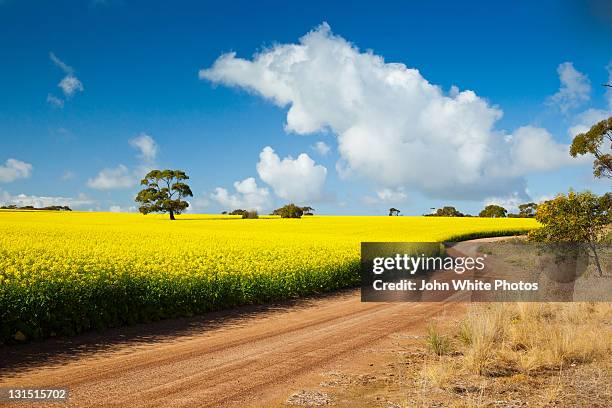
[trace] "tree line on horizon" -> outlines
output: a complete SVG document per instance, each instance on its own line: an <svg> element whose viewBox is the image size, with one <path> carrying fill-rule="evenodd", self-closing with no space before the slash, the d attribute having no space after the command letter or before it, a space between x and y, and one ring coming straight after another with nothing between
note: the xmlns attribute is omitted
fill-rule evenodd
<svg viewBox="0 0 612 408"><path fill-rule="evenodd" d="M305 206L301 207L294 204L295 203L291 203L276 209L271 212L270 215L274 215L281 216L281 218L300 218L303 216L310 216L314 215L315 209L309 206ZM255 210L236 209L229 212L227 211L222 211L221 214L224 215L239 215L243 218L258 218L258 212Z"/></svg>
<svg viewBox="0 0 612 408"><path fill-rule="evenodd" d="M66 205L56 205L41 207L34 207L33 205L19 206L13 204L11 205L6 205L0 206L0 209L7 210L27 210L50 211L73 211L70 207Z"/></svg>
<svg viewBox="0 0 612 408"><path fill-rule="evenodd" d="M507 209L499 205L493 204L487 205L478 215L478 217L495 218L534 218L539 204L532 202L521 204L518 207L519 213L508 213ZM424 214L424 216L437 217L473 217L473 215L461 212L452 206L445 206L440 208L429 214ZM399 210L392 208L390 211L390 216L392 210L396 210L399 214Z"/></svg>
<svg viewBox="0 0 612 408"><path fill-rule="evenodd" d="M602 234L606 233L612 221L612 193L609 192L600 197L588 191L578 193L571 191L567 194L559 194L554 199L538 204L531 202L518 205L518 213L509 213L504 207L494 204L487 205L477 216L481 217L504 218L535 218L544 226L532 235L533 239L547 240L560 239L569 242L576 242L581 239L591 242L600 239ZM186 180L190 179L183 170L151 170L141 181L143 187L134 200L140 204L139 210L142 214L155 213L168 213L171 220L190 206L184 198L194 196ZM593 125L588 131L574 136L569 153L572 157L590 155L594 156L593 173L595 178L612 178L612 116ZM278 215L284 218L300 218L304 215L313 215L314 209L309 206L301 207L291 203L272 211L272 215ZM462 213L452 206L444 206L428 216L467 217L472 215ZM257 211L234 209L229 214L240 215L244 218L258 218ZM401 211L391 206L388 216L399 216ZM71 210L61 206L58 210Z"/></svg>

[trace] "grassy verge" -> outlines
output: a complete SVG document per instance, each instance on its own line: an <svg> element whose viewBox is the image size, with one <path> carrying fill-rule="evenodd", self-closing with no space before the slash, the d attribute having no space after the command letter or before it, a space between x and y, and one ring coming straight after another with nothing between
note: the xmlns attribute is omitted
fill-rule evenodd
<svg viewBox="0 0 612 408"><path fill-rule="evenodd" d="M451 406L487 406L488 394L493 394L497 388L508 388L509 383L516 393L526 399L528 394L537 394L538 405L573 406L564 404L564 394L576 397L570 381L560 381L565 377L563 373L598 363L607 366L612 348L612 331L609 325L612 314L612 305L608 303L494 303L471 305L466 316L455 330L440 331L432 327L428 331L425 342L432 357L424 363L420 375L422 383L439 391L455 401ZM540 392L533 385L541 383L547 386ZM558 381L541 381L557 377ZM585 406L600 406L590 404L585 401ZM600 401L605 407L608 402ZM470 398L457 398L462 395Z"/></svg>

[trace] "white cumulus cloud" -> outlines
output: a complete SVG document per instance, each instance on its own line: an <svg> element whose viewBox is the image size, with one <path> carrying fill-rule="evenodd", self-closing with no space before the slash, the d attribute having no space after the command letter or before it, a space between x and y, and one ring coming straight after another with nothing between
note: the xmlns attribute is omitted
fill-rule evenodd
<svg viewBox="0 0 612 408"><path fill-rule="evenodd" d="M573 125L568 130L568 134L572 138L578 134L588 131L593 125L602 120L612 116L612 88L607 88L605 95L605 99L607 103L606 107L602 109L594 108L590 108L577 114L573 119ZM612 84L612 62L606 66L606 69L608 74L607 83Z"/></svg>
<svg viewBox="0 0 612 408"><path fill-rule="evenodd" d="M303 204L309 201L315 201L322 198L324 185L326 180L327 170L324 166L316 164L306 153L302 153L295 160L290 156L286 157L281 160L271 147L266 146L260 154L260 159L257 165L257 170L260 177L263 181L272 187L276 195L281 198Z"/></svg>
<svg viewBox="0 0 612 408"><path fill-rule="evenodd" d="M516 130L512 135L511 152L514 167L512 171L518 174L527 171L546 171L551 170L578 162L588 162L588 158L573 159L569 154L569 145L561 144L555 142L550 133L544 129L530 126L525 126Z"/></svg>
<svg viewBox="0 0 612 408"><path fill-rule="evenodd" d="M10 158L6 161L4 165L0 165L0 182L12 182L18 179L26 178L30 177L33 167L31 164L15 159Z"/></svg>
<svg viewBox="0 0 612 408"><path fill-rule="evenodd" d="M548 103L557 107L564 113L579 106L590 99L591 86L590 81L586 75L580 72L575 69L572 62L564 62L558 66L557 70L561 85L558 92L548 98Z"/></svg>
<svg viewBox="0 0 612 408"><path fill-rule="evenodd" d="M138 164L130 167L120 163L117 167L111 168L105 168L100 171L96 177L88 179L86 183L88 187L101 190L121 189L133 187L152 169L153 162L157 156L158 148L157 144L153 138L145 133L141 133L140 135L128 141L130 145L139 151L138 158L142 161Z"/></svg>
<svg viewBox="0 0 612 408"><path fill-rule="evenodd" d="M188 200L189 204L187 211L194 213L199 211L203 211L205 209L210 206L211 202L210 198L211 194L206 194L197 196L192 199Z"/></svg>
<svg viewBox="0 0 612 408"><path fill-rule="evenodd" d="M199 78L252 91L282 107L288 107L286 131L303 134L330 129L337 137L340 159L337 168L343 177L356 176L374 181L379 188L416 187L429 196L449 198L483 198L525 188L524 175L534 167L529 157L520 162L530 164L530 168L520 169L514 163L513 144L522 137L513 137L493 127L502 115L501 108L491 105L471 90L460 91L454 86L448 94L425 79L418 70L399 63L388 63L381 57L370 52L362 52L346 40L333 34L326 23L300 38L299 44L280 44L256 54L251 60L238 58L235 53L224 54L217 59L211 68L199 70ZM275 178L270 175L271 185L286 195L305 186L287 186L287 193ZM519 147L516 151L522 154L525 150Z"/></svg>
<svg viewBox="0 0 612 408"><path fill-rule="evenodd" d="M317 141L312 148L318 153L323 156L327 155L331 150L331 148L329 145L322 141Z"/></svg>
<svg viewBox="0 0 612 408"><path fill-rule="evenodd" d="M572 138L579 134L587 131L595 124L602 120L612 116L612 109L608 110L592 108L590 108L576 115L574 119L574 124L568 128L568 135Z"/></svg>
<svg viewBox="0 0 612 408"><path fill-rule="evenodd" d="M117 213L124 212L134 212L138 209L134 206L126 206L114 205L110 205L108 211L111 212Z"/></svg>
<svg viewBox="0 0 612 408"><path fill-rule="evenodd" d="M151 162L155 160L158 152L158 145L152 137L145 133L141 133L136 138L130 139L129 144L140 151L140 158L146 161Z"/></svg>
<svg viewBox="0 0 612 408"><path fill-rule="evenodd" d="M386 188L376 191L376 196L365 196L362 201L368 205L374 205L383 203L386 204L398 204L406 202L408 198L408 196L403 187L399 187L395 189Z"/></svg>
<svg viewBox="0 0 612 408"><path fill-rule="evenodd" d="M100 190L105 190L127 188L137 185L138 177L124 165L121 164L114 168L105 168L100 171L96 177L87 180L87 185L88 187Z"/></svg>
<svg viewBox="0 0 612 408"><path fill-rule="evenodd" d="M236 209L256 210L260 212L271 208L272 202L268 188L262 187L258 187L254 178L250 177L241 181L236 181L234 184L235 193L230 193L225 188L217 187L210 197L213 200L229 211Z"/></svg>
<svg viewBox="0 0 612 408"><path fill-rule="evenodd" d="M484 200L484 206L491 205L498 205L510 211L517 211L520 204L526 203L531 201L530 197L524 192L515 192L505 197L490 197Z"/></svg>
<svg viewBox="0 0 612 408"><path fill-rule="evenodd" d="M407 201L407 195L402 187L395 189L388 189L388 188L377 191L377 196L379 200L386 203L397 202L399 203Z"/></svg>
<svg viewBox="0 0 612 408"><path fill-rule="evenodd" d="M526 190L525 192L514 192L510 194L503 197L490 197L484 200L484 206L492 204L501 206L510 211L517 211L519 206L519 205L531 202L536 202L534 203L539 204L552 199L556 196L547 194L541 195L534 199L533 200Z"/></svg>

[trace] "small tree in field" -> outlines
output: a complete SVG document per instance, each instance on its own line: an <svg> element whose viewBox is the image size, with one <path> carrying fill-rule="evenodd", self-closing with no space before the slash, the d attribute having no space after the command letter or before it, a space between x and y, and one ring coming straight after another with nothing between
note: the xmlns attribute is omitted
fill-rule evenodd
<svg viewBox="0 0 612 408"><path fill-rule="evenodd" d="M534 217L537 210L538 206L536 203L530 202L531 203L526 203L518 205L519 213L519 217L528 218Z"/></svg>
<svg viewBox="0 0 612 408"><path fill-rule="evenodd" d="M543 226L529 232L529 237L532 241L550 243L568 243L585 244L593 255L598 272L602 275L602 267L597 252L597 245L604 237L606 229L612 222L612 192L599 197L588 191L580 193L570 191L568 195L559 195L555 198L539 205L535 217Z"/></svg>
<svg viewBox="0 0 612 408"><path fill-rule="evenodd" d="M400 210L397 209L393 207L389 209L389 216L399 216Z"/></svg>
<svg viewBox="0 0 612 408"><path fill-rule="evenodd" d="M175 214L179 214L189 206L188 202L181 199L188 197L192 197L193 194L189 186L182 181L189 179L183 170L152 170L141 181L141 185L146 186L138 194L134 201L140 204L139 210L142 214L155 213L169 213L170 219L175 221Z"/></svg>
<svg viewBox="0 0 612 408"><path fill-rule="evenodd" d="M246 211L242 214L242 218L245 219L258 219L259 217L258 212L255 210L248 210L250 211Z"/></svg>
<svg viewBox="0 0 612 408"><path fill-rule="evenodd" d="M464 214L457 210L455 207L451 206L445 206L442 208L437 209L435 213L431 214L432 216L449 217L462 217L465 215Z"/></svg>
<svg viewBox="0 0 612 408"><path fill-rule="evenodd" d="M295 204L291 203L291 204L286 205L278 209L274 210L273 214L276 215L280 215L282 219L283 218L300 218L303 214L303 210L302 208L295 205Z"/></svg>
<svg viewBox="0 0 612 408"><path fill-rule="evenodd" d="M304 206L303 208L302 206L303 215L308 216L313 215L315 209L309 206Z"/></svg>
<svg viewBox="0 0 612 408"><path fill-rule="evenodd" d="M479 213L479 217L500 218L504 218L507 214L507 210L499 205L495 205L491 204L493 205L488 205Z"/></svg>

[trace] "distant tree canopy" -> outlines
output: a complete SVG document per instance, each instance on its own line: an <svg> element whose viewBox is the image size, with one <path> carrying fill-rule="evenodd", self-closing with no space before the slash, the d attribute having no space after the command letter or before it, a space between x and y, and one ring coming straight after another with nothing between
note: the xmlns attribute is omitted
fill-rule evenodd
<svg viewBox="0 0 612 408"><path fill-rule="evenodd" d="M513 218L534 218L538 207L537 203L530 202L528 203L520 204L518 207L519 213L508 213L506 217Z"/></svg>
<svg viewBox="0 0 612 408"><path fill-rule="evenodd" d="M522 204L518 206L519 212L519 216L527 218L534 217L536 213L538 206L536 203L531 202L529 203Z"/></svg>
<svg viewBox="0 0 612 408"><path fill-rule="evenodd" d="M259 217L258 212L255 210L248 210L250 211L246 211L242 214L242 218L245 219L258 219Z"/></svg>
<svg viewBox="0 0 612 408"><path fill-rule="evenodd" d="M303 208L302 206L303 215L306 216L313 215L315 209L309 206L304 206Z"/></svg>
<svg viewBox="0 0 612 408"><path fill-rule="evenodd" d="M278 215L282 218L300 218L304 213L303 208L291 203L277 209L272 212L273 215Z"/></svg>
<svg viewBox="0 0 612 408"><path fill-rule="evenodd" d="M595 258L597 267L601 275L602 271L597 253L596 244L605 238L606 229L612 222L612 193L607 193L602 196L598 196L588 191L578 193L571 191L566 195L559 195L555 198L539 205L535 217L543 226L529 232L529 238L533 241L551 243L580 243L587 244Z"/></svg>
<svg viewBox="0 0 612 408"><path fill-rule="evenodd" d="M244 219L255 219L259 217L257 211L255 210L250 210L236 209L229 212L229 215L239 215ZM227 215L227 212L223 212L226 213Z"/></svg>
<svg viewBox="0 0 612 408"><path fill-rule="evenodd" d="M389 209L389 216L399 216L400 210L392 207L392 208Z"/></svg>
<svg viewBox="0 0 612 408"><path fill-rule="evenodd" d="M491 204L493 205L488 205L479 213L479 217L500 218L506 217L507 213L506 209L498 205L495 205Z"/></svg>
<svg viewBox="0 0 612 408"><path fill-rule="evenodd" d="M593 165L593 173L595 177L600 178L605 177L612 178L612 117L601 121L591 127L589 131L576 135L570 147L570 152L571 156L575 157L579 155L592 154L595 158Z"/></svg>
<svg viewBox="0 0 612 408"><path fill-rule="evenodd" d="M175 219L175 214L179 214L189 206L188 202L183 200L183 198L193 196L191 189L184 181L189 179L185 172L180 170L167 170L151 170L141 181L141 185L146 186L138 194L134 201L140 204L139 210L142 214L155 213L169 213L171 221Z"/></svg>
<svg viewBox="0 0 612 408"><path fill-rule="evenodd" d="M464 217L465 215L452 206L445 206L443 207L438 209L432 214L428 214L431 216L452 217Z"/></svg>

